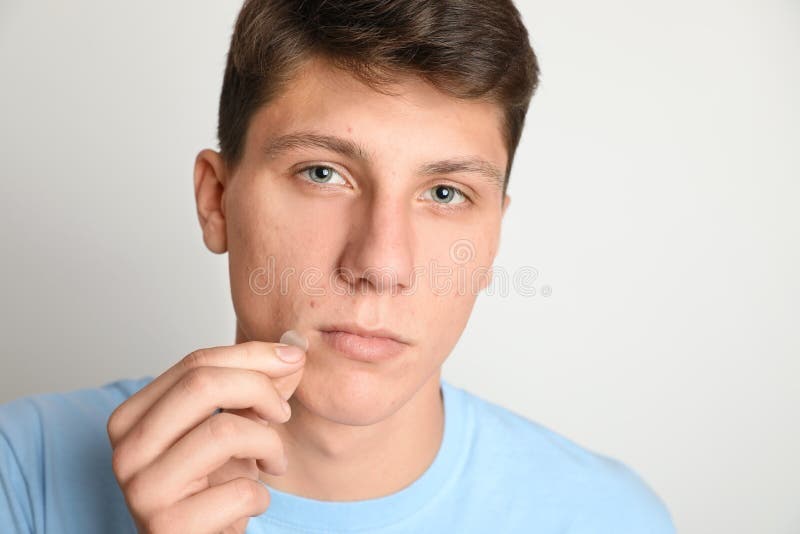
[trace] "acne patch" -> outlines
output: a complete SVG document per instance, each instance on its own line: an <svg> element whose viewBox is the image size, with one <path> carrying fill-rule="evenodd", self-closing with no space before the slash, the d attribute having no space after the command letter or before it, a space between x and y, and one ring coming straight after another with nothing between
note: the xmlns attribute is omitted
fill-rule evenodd
<svg viewBox="0 0 800 534"><path fill-rule="evenodd" d="M292 345L294 345L306 351L308 350L309 343L307 338L295 330L289 330L283 333L279 341L281 343Z"/></svg>

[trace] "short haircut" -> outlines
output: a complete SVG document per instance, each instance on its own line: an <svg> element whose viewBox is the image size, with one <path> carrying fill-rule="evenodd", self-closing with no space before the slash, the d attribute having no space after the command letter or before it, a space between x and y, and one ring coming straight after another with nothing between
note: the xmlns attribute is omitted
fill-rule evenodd
<svg viewBox="0 0 800 534"><path fill-rule="evenodd" d="M539 82L539 66L519 11L510 0L245 0L237 18L231 40L219 105L218 133L221 156L230 169L236 167L242 159L247 130L254 112L280 94L301 64L312 57L320 57L347 71L377 91L390 94L384 87L403 74L417 75L444 93L462 99L480 99L500 106L503 112L502 131L508 156L503 192L505 196L515 152L519 142L530 102Z"/></svg>

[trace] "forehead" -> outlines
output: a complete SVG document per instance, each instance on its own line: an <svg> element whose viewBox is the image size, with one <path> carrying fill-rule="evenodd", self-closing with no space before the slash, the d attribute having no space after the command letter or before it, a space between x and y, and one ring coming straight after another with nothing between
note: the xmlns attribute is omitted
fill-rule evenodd
<svg viewBox="0 0 800 534"><path fill-rule="evenodd" d="M479 157L494 164L505 172L506 152L502 132L502 110L496 103L474 100L462 100L443 93L417 76L404 76L388 87L393 94L382 94L349 73L341 70L320 59L311 59L302 64L283 92L255 113L248 132L248 139L258 147L268 146L270 140L297 131L313 131L351 138L377 156L385 158L390 154L397 157L432 159L444 157Z"/></svg>

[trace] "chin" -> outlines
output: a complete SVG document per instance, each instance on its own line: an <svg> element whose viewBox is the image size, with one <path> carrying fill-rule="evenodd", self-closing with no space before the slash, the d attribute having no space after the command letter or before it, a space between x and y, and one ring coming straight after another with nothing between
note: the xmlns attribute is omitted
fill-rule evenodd
<svg viewBox="0 0 800 534"><path fill-rule="evenodd" d="M293 396L305 407L315 415L337 423L355 426L364 426L374 424L388 418L403 405L414 392L410 386L404 390L403 383L366 368L357 370L350 366L343 366L336 369L319 369L309 363Z"/></svg>

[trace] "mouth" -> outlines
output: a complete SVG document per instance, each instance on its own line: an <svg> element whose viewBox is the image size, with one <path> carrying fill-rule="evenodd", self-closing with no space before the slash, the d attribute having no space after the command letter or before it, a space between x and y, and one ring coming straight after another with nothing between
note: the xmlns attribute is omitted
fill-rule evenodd
<svg viewBox="0 0 800 534"><path fill-rule="evenodd" d="M376 362L389 360L395 358L404 352L410 346L405 338L387 329L368 329L352 324L344 324L340 325L332 325L320 328L321 339L330 346L350 359L367 362Z"/></svg>

